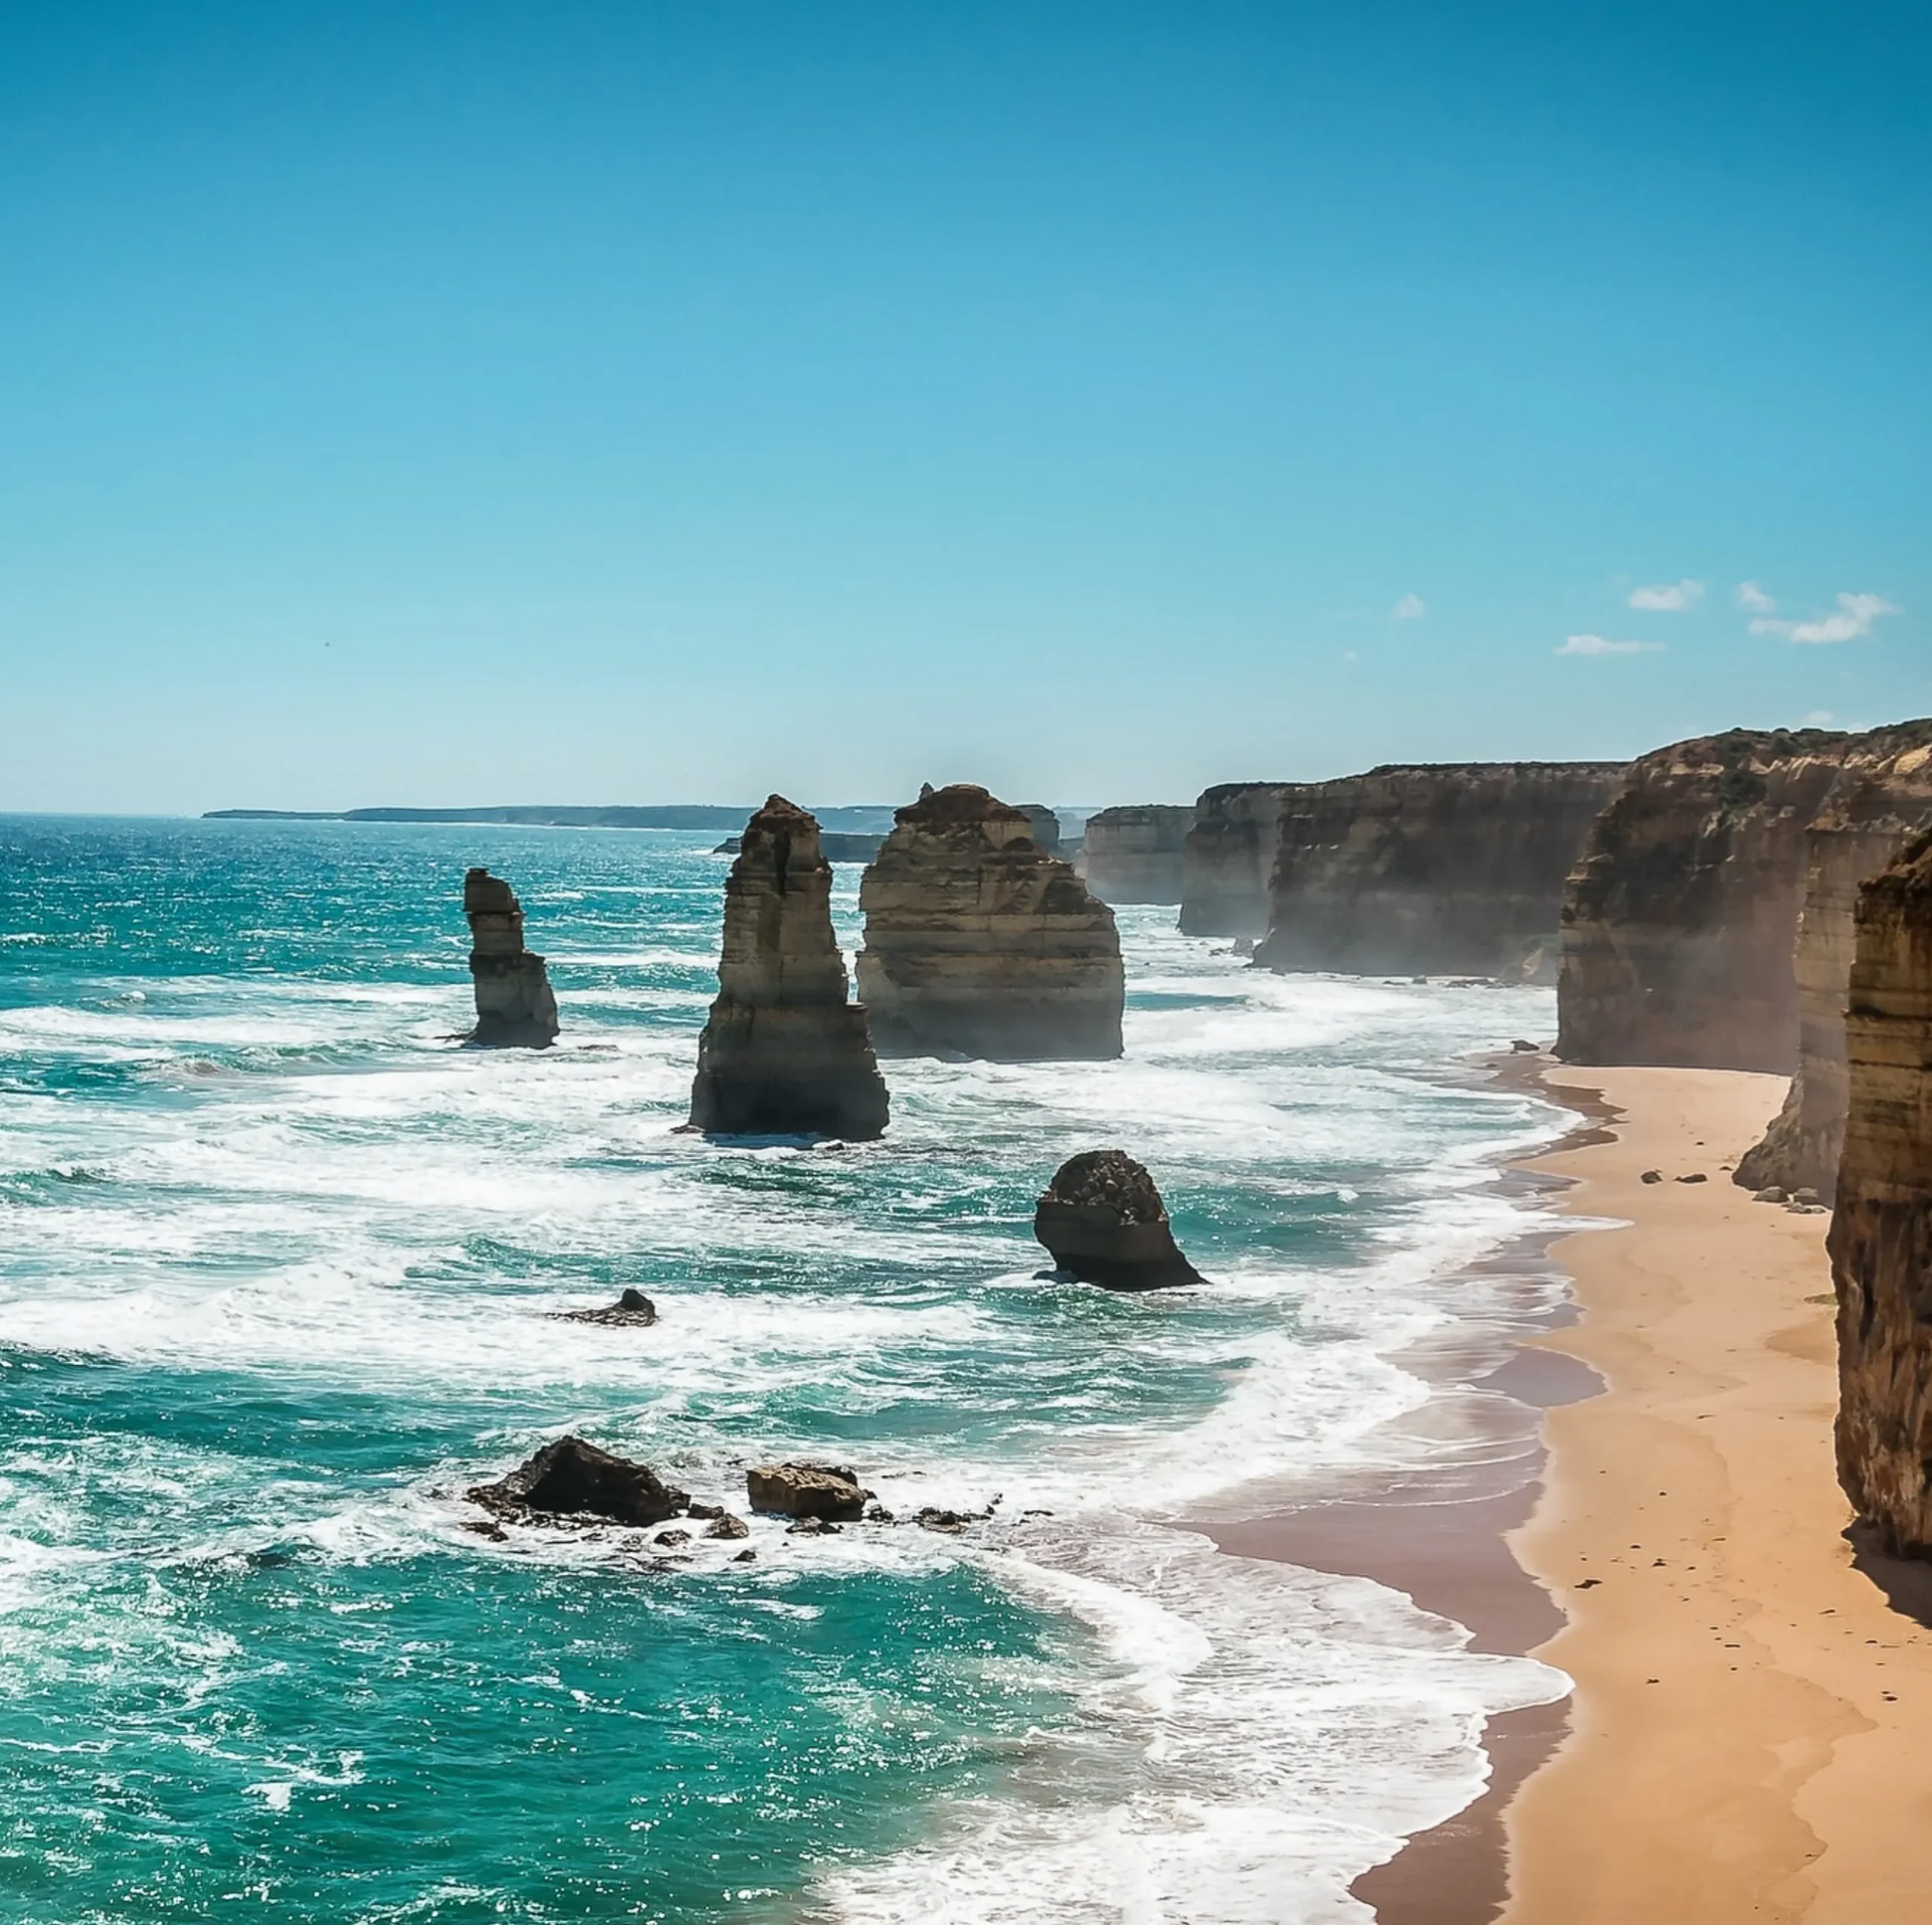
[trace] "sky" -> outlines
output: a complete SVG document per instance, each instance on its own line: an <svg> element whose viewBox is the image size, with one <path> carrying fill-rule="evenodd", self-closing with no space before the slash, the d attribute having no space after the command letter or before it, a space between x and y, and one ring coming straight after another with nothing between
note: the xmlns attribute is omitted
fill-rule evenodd
<svg viewBox="0 0 1932 1925"><path fill-rule="evenodd" d="M903 800L924 780L1072 803L1186 800L1214 781L1330 776L1386 761L1618 757L1727 726L1864 725L1932 712L1931 17L1920 5L1241 4L704 0L0 4L0 810L175 813L232 806Z"/></svg>

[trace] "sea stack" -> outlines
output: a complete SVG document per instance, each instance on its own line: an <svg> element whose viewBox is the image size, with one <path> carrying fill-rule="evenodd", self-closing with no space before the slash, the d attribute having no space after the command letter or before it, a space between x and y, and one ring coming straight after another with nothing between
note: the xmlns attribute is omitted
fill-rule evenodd
<svg viewBox="0 0 1932 1925"><path fill-rule="evenodd" d="M466 872L463 903L473 942L469 963L473 980L478 1021L468 1040L481 1046L546 1047L553 1041L559 1030L556 1002L547 979L545 958L524 947L522 911L511 885L480 866Z"/></svg>
<svg viewBox="0 0 1932 1925"><path fill-rule="evenodd" d="M1932 832L1921 836L1859 893L1846 1026L1848 1104L1834 1218L1827 1241L1837 1296L1841 1399L1836 1435L1839 1480L1857 1512L1895 1554L1932 1558L1932 1325L1924 1311L1932 1272Z"/></svg>
<svg viewBox="0 0 1932 1925"><path fill-rule="evenodd" d="M1095 896L1109 904L1179 904L1184 896L1184 849L1195 815L1192 806L1149 804L1105 808L1087 819L1084 835L1084 852L1078 868Z"/></svg>
<svg viewBox="0 0 1932 1925"><path fill-rule="evenodd" d="M1051 1254L1057 1268L1081 1280L1112 1289L1134 1291L1202 1283L1204 1280L1176 1246L1158 1189L1145 1167L1121 1150L1107 1149L1078 1154L1062 1165L1037 1201L1034 1234Z"/></svg>
<svg viewBox="0 0 1932 1925"><path fill-rule="evenodd" d="M813 1134L854 1139L877 1138L888 1125L888 1099L868 1033L866 1010L848 1000L848 978L829 915L832 867L822 853L816 819L775 795L749 821L726 884L719 992L700 1038L690 1121L703 1132L726 1134Z"/></svg>
<svg viewBox="0 0 1932 1925"><path fill-rule="evenodd" d="M1300 785L1281 782L1247 782L1218 785L1202 792L1194 807L1192 823L1185 835L1180 927L1183 933L1204 936L1260 937L1269 927L1270 878L1275 867L1283 808Z"/></svg>
<svg viewBox="0 0 1932 1925"><path fill-rule="evenodd" d="M924 789L918 801L896 811L896 826L861 882L866 943L857 959L859 991L882 1053L971 1056L999 1060L1107 1059L1121 1055L1124 977L1114 915L1081 881L1069 863L1039 847L1029 816L973 785Z"/></svg>
<svg viewBox="0 0 1932 1925"><path fill-rule="evenodd" d="M1733 1180L1754 1191L1774 1185L1792 1191L1808 1187L1829 1201L1837 1178L1847 1102L1844 1007L1854 946L1856 906L1860 884L1887 867L1921 829L1932 828L1932 720L1921 719L1877 729L1850 739L1838 778L1807 833L1804 896L1797 930L1795 965L1799 1025L1798 1062L1785 1105L1763 1140L1740 1160Z"/></svg>

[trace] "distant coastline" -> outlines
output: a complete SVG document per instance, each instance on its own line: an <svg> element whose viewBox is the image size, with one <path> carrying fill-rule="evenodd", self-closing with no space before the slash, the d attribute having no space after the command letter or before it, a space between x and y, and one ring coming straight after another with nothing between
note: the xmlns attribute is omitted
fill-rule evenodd
<svg viewBox="0 0 1932 1925"><path fill-rule="evenodd" d="M202 820L354 822L389 823L503 824L550 826L666 829L700 832L741 830L758 805L666 805L648 807L548 805L498 805L455 808L368 807L331 811L232 808L205 811ZM848 833L884 835L892 828L894 804L827 807L814 811L822 826Z"/></svg>

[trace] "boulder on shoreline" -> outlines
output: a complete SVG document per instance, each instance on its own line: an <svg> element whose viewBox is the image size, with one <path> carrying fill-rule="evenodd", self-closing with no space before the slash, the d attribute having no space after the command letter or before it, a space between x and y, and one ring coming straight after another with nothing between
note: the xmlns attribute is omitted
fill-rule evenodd
<svg viewBox="0 0 1932 1925"><path fill-rule="evenodd" d="M752 1468L747 1474L748 1500L753 1511L820 1520L855 1520L862 1517L867 1494L850 1468L794 1461Z"/></svg>
<svg viewBox="0 0 1932 1925"><path fill-rule="evenodd" d="M558 1011L543 958L524 947L524 915L512 886L481 866L465 873L464 908L473 943L468 963L473 980L477 1022L467 1040L487 1047L548 1047L559 1032Z"/></svg>
<svg viewBox="0 0 1932 1925"><path fill-rule="evenodd" d="M1056 1268L1084 1281L1117 1290L1137 1290L1200 1284L1205 1281L1176 1245L1158 1189L1145 1167L1121 1150L1107 1149L1079 1154L1062 1165L1035 1205L1035 1235L1054 1257Z"/></svg>
<svg viewBox="0 0 1932 1925"><path fill-rule="evenodd" d="M591 1516L635 1527L658 1524L685 1511L688 1494L664 1482L651 1467L613 1455L572 1434L546 1446L500 1481L469 1487L468 1498L499 1516L532 1522L550 1521L561 1517Z"/></svg>

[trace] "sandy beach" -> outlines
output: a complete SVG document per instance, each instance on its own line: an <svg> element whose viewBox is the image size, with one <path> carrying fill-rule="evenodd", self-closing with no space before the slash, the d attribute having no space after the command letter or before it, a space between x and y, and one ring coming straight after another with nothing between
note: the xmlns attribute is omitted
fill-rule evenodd
<svg viewBox="0 0 1932 1925"><path fill-rule="evenodd" d="M1924 1765L1932 1699L1932 1571L1856 1552L1832 1465L1835 1356L1824 1234L1829 1218L1753 1202L1727 1174L1781 1099L1783 1079L1735 1072L1551 1068L1547 1085L1562 1100L1610 1105L1609 1139L1561 1149L1530 1167L1576 1179L1561 1207L1623 1225L1581 1231L1553 1247L1574 1280L1580 1321L1536 1342L1585 1361L1604 1379L1604 1393L1546 1413L1549 1459L1534 1514L1509 1535L1517 1557L1567 1613L1568 1624L1535 1650L1575 1679L1567 1735L1504 1813L1511 1861L1507 1925L1805 1920L1814 1925L1905 1925L1932 1917L1932 1776Z"/></svg>

